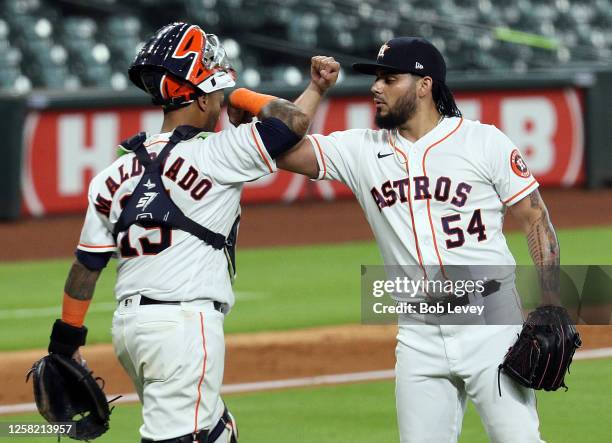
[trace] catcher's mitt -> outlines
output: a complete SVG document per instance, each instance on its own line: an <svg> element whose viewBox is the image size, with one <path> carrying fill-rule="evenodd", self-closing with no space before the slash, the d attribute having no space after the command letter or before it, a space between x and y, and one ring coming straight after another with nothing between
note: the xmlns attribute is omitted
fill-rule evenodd
<svg viewBox="0 0 612 443"><path fill-rule="evenodd" d="M52 353L35 362L27 375L26 382L32 374L34 394L37 407L41 415L50 423L75 421L75 431L70 433L70 437L79 440L89 440L97 438L108 430L111 410L103 390L103 380L99 378L94 378L91 371L71 358L58 354ZM97 382L102 381L102 388Z"/></svg>
<svg viewBox="0 0 612 443"><path fill-rule="evenodd" d="M524 386L535 389L543 389L547 391L556 390L560 387L568 388L564 382L564 378L569 369L575 350L581 346L581 339L565 308L559 306L546 305L537 308L530 313L515 344L510 347L499 369Z"/></svg>

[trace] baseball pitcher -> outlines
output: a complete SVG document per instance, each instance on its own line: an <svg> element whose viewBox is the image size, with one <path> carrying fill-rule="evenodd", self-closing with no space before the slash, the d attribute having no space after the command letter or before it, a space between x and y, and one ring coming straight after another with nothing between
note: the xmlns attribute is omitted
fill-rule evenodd
<svg viewBox="0 0 612 443"><path fill-rule="evenodd" d="M122 143L124 154L91 181L88 194L89 204L74 263L66 281L62 315L54 324L48 351L81 360L79 349L85 342L87 330L83 323L98 277L113 254L118 259L115 292L117 304L112 327L113 344L118 359L131 378L142 403L141 442L237 442L236 424L220 397L224 366L224 318L234 303L232 281L235 270L234 249L240 214L239 200L244 183L275 172L276 158L299 141L307 130L309 119L296 105L287 101L245 90L234 91L231 99L235 109L244 109L258 117L258 122L213 133L224 98L223 90L235 86L235 74L217 37L187 23L173 23L158 30L144 46L129 69L130 81L151 96L164 112L163 126L158 134L139 134Z"/></svg>
<svg viewBox="0 0 612 443"><path fill-rule="evenodd" d="M445 267L489 265L514 266L515 262L507 246L502 230L504 211L510 208L526 234L531 255L541 274L544 297L553 298L558 281L559 245L545 205L539 194L537 180L532 176L515 145L498 128L463 118L446 83L446 66L442 55L431 43L421 38L399 37L381 46L376 63L352 65L357 72L375 76L372 88L379 130L353 129L325 135L311 135L276 160L278 167L317 179L338 180L350 187L365 212L386 265L406 265L419 270L424 278L431 269L444 272ZM467 398L473 401L491 440L497 442L541 442L534 392L497 369L521 329L522 316L513 280L496 281L486 296L517 318L505 325L483 326L400 322L396 352L396 404L401 442L456 442L460 433ZM312 65L325 65L325 69L311 69L312 83L295 102L311 117L325 91L335 83L339 66L331 58L315 57ZM566 368L557 365L549 377L561 383Z"/></svg>

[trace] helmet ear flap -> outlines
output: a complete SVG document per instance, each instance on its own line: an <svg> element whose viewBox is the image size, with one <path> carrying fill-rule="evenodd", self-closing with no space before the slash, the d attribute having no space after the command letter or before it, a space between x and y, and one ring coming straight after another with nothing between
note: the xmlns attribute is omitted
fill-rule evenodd
<svg viewBox="0 0 612 443"><path fill-rule="evenodd" d="M140 73L140 78L145 91L151 95L153 104L163 106L167 110L177 109L188 105L200 95L202 94L188 83L181 81L173 76L160 70L142 70Z"/></svg>

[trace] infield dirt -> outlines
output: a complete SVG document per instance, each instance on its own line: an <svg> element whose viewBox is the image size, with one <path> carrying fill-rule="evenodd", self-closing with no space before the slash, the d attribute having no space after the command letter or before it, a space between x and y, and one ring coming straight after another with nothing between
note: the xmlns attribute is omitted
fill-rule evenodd
<svg viewBox="0 0 612 443"><path fill-rule="evenodd" d="M227 336L225 383L235 383L383 369L394 367L395 326L377 326L345 325L295 331L236 334ZM253 247L323 243L334 243L372 239L372 234L358 205L354 200L324 203L305 203L288 206L260 206L243 208L239 247ZM71 256L78 239L82 221L80 216L37 219L0 224L0 261L32 260L50 258L63 258ZM589 192L578 190L543 190L542 194L548 206L555 226L565 228L612 224L612 190ZM44 349L1 353L0 376L4 386L0 394L0 405L32 401L31 385L25 385L25 374L33 362L45 354ZM107 381L107 393L133 392L131 383L119 365L110 345L85 346L83 353L91 368ZM612 327L581 327L585 349L612 346ZM504 230L516 230L516 222L508 216Z"/></svg>
<svg viewBox="0 0 612 443"><path fill-rule="evenodd" d="M311 376L389 369L394 368L394 357L396 326L344 325L289 331L240 334L231 334L226 337L226 365L224 383L228 384ZM33 401L31 384L25 384L25 375L32 363L46 354L45 350L33 350L2 353L2 363L0 367L0 379L3 383L3 388L0 392L0 404L13 404ZM133 386L116 359L111 344L85 346L82 353L89 366L106 381L106 393L111 394L133 392ZM583 349L612 346L612 328L599 326L579 327L583 340Z"/></svg>

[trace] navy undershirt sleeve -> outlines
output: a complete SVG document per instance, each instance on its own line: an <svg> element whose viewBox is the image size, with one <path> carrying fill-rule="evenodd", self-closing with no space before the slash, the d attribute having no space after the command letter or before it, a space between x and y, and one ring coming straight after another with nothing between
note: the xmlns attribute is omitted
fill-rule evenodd
<svg viewBox="0 0 612 443"><path fill-rule="evenodd" d="M75 251L75 255L78 261L88 269L91 271L97 271L101 270L105 268L113 253L111 252L89 252L78 249Z"/></svg>
<svg viewBox="0 0 612 443"><path fill-rule="evenodd" d="M266 149L272 158L275 158L292 148L295 145L301 140L293 131L278 118L271 117L256 123L256 127Z"/></svg>

